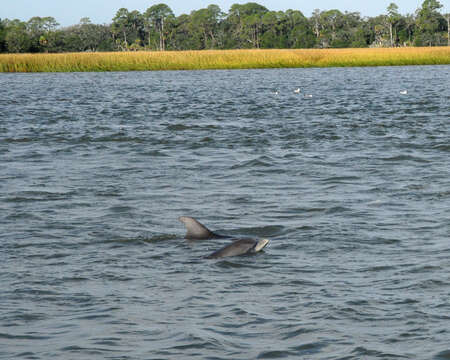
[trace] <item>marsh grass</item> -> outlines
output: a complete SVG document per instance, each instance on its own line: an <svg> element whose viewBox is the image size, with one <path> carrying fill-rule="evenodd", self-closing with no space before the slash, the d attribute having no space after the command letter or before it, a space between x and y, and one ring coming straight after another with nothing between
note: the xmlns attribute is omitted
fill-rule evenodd
<svg viewBox="0 0 450 360"><path fill-rule="evenodd" d="M88 53L36 54L0 54L0 72L72 72L95 71L183 70L218 69L286 68L307 67L383 66L388 65L423 65L450 64L450 47L429 47L423 48L345 49L307 49L229 50L177 51L153 52L122 52Z"/></svg>

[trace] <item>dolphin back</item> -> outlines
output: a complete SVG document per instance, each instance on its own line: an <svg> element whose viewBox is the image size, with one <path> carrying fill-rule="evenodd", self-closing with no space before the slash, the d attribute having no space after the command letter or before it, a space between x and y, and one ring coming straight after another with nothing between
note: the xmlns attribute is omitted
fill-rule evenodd
<svg viewBox="0 0 450 360"><path fill-rule="evenodd" d="M205 258L211 259L248 254L256 253L266 246L269 241L266 239L257 240L253 239L239 239L214 252Z"/></svg>

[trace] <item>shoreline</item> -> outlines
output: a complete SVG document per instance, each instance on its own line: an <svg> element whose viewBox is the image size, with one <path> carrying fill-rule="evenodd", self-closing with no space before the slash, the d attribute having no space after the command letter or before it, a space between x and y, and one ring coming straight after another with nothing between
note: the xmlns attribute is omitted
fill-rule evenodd
<svg viewBox="0 0 450 360"><path fill-rule="evenodd" d="M450 65L450 47L409 47L407 48L354 48L332 49L259 49L164 51L111 52L34 54L0 54L0 72L98 72L121 71L198 70L252 69L297 68L392 66L423 65Z"/></svg>

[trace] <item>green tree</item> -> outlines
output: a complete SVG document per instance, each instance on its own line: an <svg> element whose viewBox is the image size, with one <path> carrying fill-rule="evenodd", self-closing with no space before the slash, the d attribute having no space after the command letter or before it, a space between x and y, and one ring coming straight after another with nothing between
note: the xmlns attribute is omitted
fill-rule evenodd
<svg viewBox="0 0 450 360"><path fill-rule="evenodd" d="M6 42L5 40L7 31L6 30L5 22L1 19L0 20L0 53L6 52L7 48Z"/></svg>
<svg viewBox="0 0 450 360"><path fill-rule="evenodd" d="M312 26L306 17L301 12L297 10L292 10L290 9L285 12L286 19L287 21L285 30L287 34L287 47L292 48L311 48L315 46L316 40L314 35Z"/></svg>
<svg viewBox="0 0 450 360"><path fill-rule="evenodd" d="M114 45L110 25L103 25L93 24L87 17L80 19L79 24L63 29L64 45L67 51L93 51L91 52L100 51L110 51L114 49Z"/></svg>
<svg viewBox="0 0 450 360"><path fill-rule="evenodd" d="M245 4L233 4L230 9L227 20L231 25L234 38L238 48L247 48L251 47L256 48L260 48L260 38L263 25L262 22L262 18L269 10L263 6L253 2L250 2Z"/></svg>
<svg viewBox="0 0 450 360"><path fill-rule="evenodd" d="M126 50L128 46L128 40L129 26L128 22L129 17L129 13L128 9L124 8L120 8L113 19L112 26L112 31L115 39L118 45L121 50ZM122 42L126 45L123 48Z"/></svg>
<svg viewBox="0 0 450 360"><path fill-rule="evenodd" d="M144 48L162 50L174 50L230 48L283 48L393 46L406 45L428 46L450 44L450 14L440 14L442 6L438 0L420 0L424 2L414 15L400 15L396 3L390 3L384 15L362 18L358 12L342 12L336 9L321 11L316 8L310 18L306 18L299 10L269 11L266 7L254 2L232 5L227 14L223 13L218 5L212 5L175 17L172 11L166 4L160 3L149 7L144 14L124 8L119 9L109 25L95 25L87 18L81 19L79 24L60 29L55 19L51 17L33 17L27 22L16 20L0 19L0 52L39 52L123 50L138 50Z"/></svg>
<svg viewBox="0 0 450 360"><path fill-rule="evenodd" d="M79 20L80 21L75 30L80 40L82 51L91 51L96 52L101 42L100 37L101 32L97 25L92 23L89 18L85 17Z"/></svg>
<svg viewBox="0 0 450 360"><path fill-rule="evenodd" d="M137 42L141 41L144 36L144 19L142 15L136 10L130 12L125 8L120 8L117 12L114 18L111 26L111 30L115 41L117 45L120 50L128 50L130 45Z"/></svg>
<svg viewBox="0 0 450 360"><path fill-rule="evenodd" d="M421 8L417 10L416 22L417 32L415 38L415 45L426 45L430 46L439 44L439 31L443 30L443 26L445 22L442 16L438 10L443 6L436 0L424 0Z"/></svg>
<svg viewBox="0 0 450 360"><path fill-rule="evenodd" d="M15 19L7 23L7 29L5 37L6 45L9 53L18 53L29 52L31 47L31 40L27 30L27 26L25 22Z"/></svg>
<svg viewBox="0 0 450 360"><path fill-rule="evenodd" d="M285 13L281 11L269 11L263 15L262 19L263 27L263 34L261 38L261 48L286 48L288 45L288 23L289 19Z"/></svg>
<svg viewBox="0 0 450 360"><path fill-rule="evenodd" d="M450 13L446 13L444 16L445 20L446 18L447 26L447 46L450 46Z"/></svg>
<svg viewBox="0 0 450 360"><path fill-rule="evenodd" d="M197 49L201 47L201 41L198 37L194 38L191 31L191 17L186 14L182 14L172 20L172 24L171 29L169 33L170 43L170 49L177 50L182 50Z"/></svg>
<svg viewBox="0 0 450 360"><path fill-rule="evenodd" d="M43 51L47 52L55 45L56 37L55 31L58 25L57 21L52 17L39 17L35 16L37 17L33 17L26 23L27 31L29 35L31 43L30 50L32 52L39 52Z"/></svg>
<svg viewBox="0 0 450 360"><path fill-rule="evenodd" d="M344 47L341 34L344 27L345 22L344 15L340 11L335 9L336 10L331 10L325 11L320 14L320 22L322 25L322 35L321 39L322 43L322 47Z"/></svg>
<svg viewBox="0 0 450 360"><path fill-rule="evenodd" d="M412 38L415 24L415 20L414 16L408 14L404 16L400 15L396 23L395 28L395 35L394 37L397 45L401 44L404 46L412 44Z"/></svg>
<svg viewBox="0 0 450 360"><path fill-rule="evenodd" d="M398 6L394 3L390 3L390 4L387 8L387 22L389 27L390 43L390 47L394 47L395 43L394 42L394 31L396 30L396 26L400 20L401 16L398 12Z"/></svg>
<svg viewBox="0 0 450 360"><path fill-rule="evenodd" d="M167 23L175 16L170 8L170 7L165 4L161 3L152 6L145 11L144 16L146 26L148 33L148 42L149 46L152 46L152 39L155 39L155 34L157 35L159 42L158 50L164 51L166 47L166 35L170 32L166 28Z"/></svg>
<svg viewBox="0 0 450 360"><path fill-rule="evenodd" d="M215 48L221 41L219 37L219 33L222 17L223 19L223 14L219 6L215 5L210 5L206 8L191 12L191 24L192 36L197 36L202 44L201 48L205 49L210 48Z"/></svg>
<svg viewBox="0 0 450 360"><path fill-rule="evenodd" d="M389 30L387 24L386 15L380 15L375 17L368 19L368 22L372 31L372 35L370 43L371 47L388 47L390 43L389 38Z"/></svg>
<svg viewBox="0 0 450 360"><path fill-rule="evenodd" d="M358 48L359 47L367 47L370 43L370 37L368 29L365 25L365 21L361 17L360 12L345 12L343 21L344 21L343 29L340 33L341 42L342 46Z"/></svg>
<svg viewBox="0 0 450 360"><path fill-rule="evenodd" d="M321 47L322 45L321 38L321 34L323 26L322 27L321 20L321 12L319 9L315 9L312 14L311 18L310 19L312 26L313 31L316 38L316 44Z"/></svg>

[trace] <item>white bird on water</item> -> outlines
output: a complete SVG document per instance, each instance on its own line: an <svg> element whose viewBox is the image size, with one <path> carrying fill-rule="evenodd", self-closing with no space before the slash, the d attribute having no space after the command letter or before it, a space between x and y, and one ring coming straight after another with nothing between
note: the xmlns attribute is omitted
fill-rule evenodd
<svg viewBox="0 0 450 360"><path fill-rule="evenodd" d="M298 93L296 94L300 93L300 88L298 88L294 90L294 93Z"/></svg>
<svg viewBox="0 0 450 360"><path fill-rule="evenodd" d="M405 95L409 92L406 90L401 90L400 93L401 95Z"/></svg>

